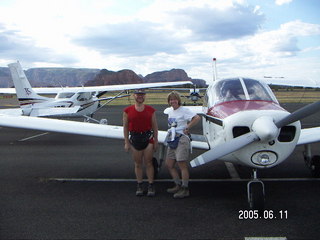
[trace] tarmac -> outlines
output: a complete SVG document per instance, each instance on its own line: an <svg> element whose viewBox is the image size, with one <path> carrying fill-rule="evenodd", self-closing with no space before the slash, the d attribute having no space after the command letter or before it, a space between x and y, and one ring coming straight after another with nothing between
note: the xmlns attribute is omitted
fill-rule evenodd
<svg viewBox="0 0 320 240"><path fill-rule="evenodd" d="M123 141L93 137L7 128L0 128L0 147L1 151L0 172L0 239L227 239L245 239L249 237L264 237L282 239L319 239L320 181L311 177L310 171L306 168L302 154L304 148L300 145L286 161L275 168L259 171L258 175L265 182L266 198L266 212L262 218L252 219L247 200L246 186L251 174L250 170L241 166L227 165L221 161L190 169L191 178L190 187L191 197L183 199L175 199L165 191L172 184L167 169L163 165L156 182L156 196L152 198L145 196L135 197L136 186L132 160L130 154L124 151ZM107 118L110 125L122 125L122 111L125 106L109 106L104 108L95 115L96 119ZM319 126L320 114L318 113L301 121L303 127ZM157 110L157 117L160 129L166 130L166 115L161 113L166 106L154 106ZM284 104L286 109L292 112L305 104ZM313 155L320 155L320 142L312 145ZM193 131L200 133L201 123ZM192 156L196 156L203 151L195 151Z"/></svg>

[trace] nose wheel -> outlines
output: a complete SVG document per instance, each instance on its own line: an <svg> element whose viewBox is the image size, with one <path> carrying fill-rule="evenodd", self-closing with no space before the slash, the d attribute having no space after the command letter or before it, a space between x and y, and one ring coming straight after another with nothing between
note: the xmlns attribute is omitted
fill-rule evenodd
<svg viewBox="0 0 320 240"><path fill-rule="evenodd" d="M256 210L258 210L260 214L261 213L264 211L265 197L264 183L260 180L257 177L257 171L255 168L253 171L253 179L247 183L247 189L248 201L251 209Z"/></svg>

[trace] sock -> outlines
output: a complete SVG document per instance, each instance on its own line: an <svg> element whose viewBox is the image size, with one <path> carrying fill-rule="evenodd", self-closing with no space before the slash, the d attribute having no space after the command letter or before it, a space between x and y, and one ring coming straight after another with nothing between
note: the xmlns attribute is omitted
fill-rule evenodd
<svg viewBox="0 0 320 240"><path fill-rule="evenodd" d="M182 180L182 187L184 187L188 188L188 182L190 181L186 180Z"/></svg>
<svg viewBox="0 0 320 240"><path fill-rule="evenodd" d="M175 184L177 185L181 185L181 182L179 178L175 179L173 179Z"/></svg>

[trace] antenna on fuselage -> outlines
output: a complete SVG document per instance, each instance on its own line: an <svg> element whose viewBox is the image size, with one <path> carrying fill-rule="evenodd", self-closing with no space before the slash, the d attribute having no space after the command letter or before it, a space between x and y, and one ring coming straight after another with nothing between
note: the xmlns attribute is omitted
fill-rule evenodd
<svg viewBox="0 0 320 240"><path fill-rule="evenodd" d="M217 76L216 61L218 59L214 58L213 59L213 64L212 62L213 72L213 81L216 81L217 80Z"/></svg>

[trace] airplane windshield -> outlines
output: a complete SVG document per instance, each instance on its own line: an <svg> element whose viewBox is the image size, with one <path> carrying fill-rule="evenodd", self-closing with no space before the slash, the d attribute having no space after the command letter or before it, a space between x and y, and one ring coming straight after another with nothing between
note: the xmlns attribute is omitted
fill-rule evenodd
<svg viewBox="0 0 320 240"><path fill-rule="evenodd" d="M87 101L91 99L92 99L92 93L90 92L80 92L82 93L78 93L78 95L77 100L80 101Z"/></svg>
<svg viewBox="0 0 320 240"><path fill-rule="evenodd" d="M213 93L212 104L216 104L224 102L242 100L258 100L278 102L269 87L256 80L252 79L244 78L234 78L232 79L228 79L222 80L216 83L213 87Z"/></svg>
<svg viewBox="0 0 320 240"><path fill-rule="evenodd" d="M215 85L214 89L215 95L216 96L215 103L218 103L231 101L238 100L246 100L244 92L241 83L239 79L228 79L220 81Z"/></svg>
<svg viewBox="0 0 320 240"><path fill-rule="evenodd" d="M271 88L267 87L258 81L257 80L249 79L245 79L247 78L243 79L249 96L250 100L260 100L271 101L275 101L275 99L273 97L273 93L270 94L270 89Z"/></svg>
<svg viewBox="0 0 320 240"><path fill-rule="evenodd" d="M57 94L56 98L59 99L67 98L71 98L75 93L69 92L61 92Z"/></svg>

